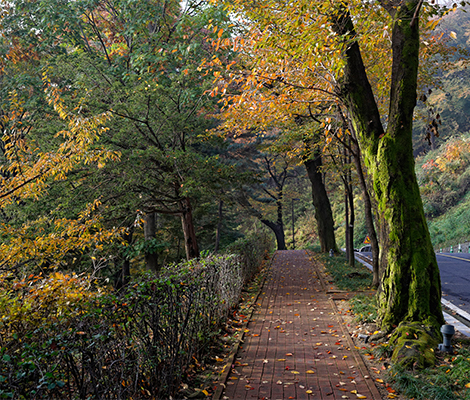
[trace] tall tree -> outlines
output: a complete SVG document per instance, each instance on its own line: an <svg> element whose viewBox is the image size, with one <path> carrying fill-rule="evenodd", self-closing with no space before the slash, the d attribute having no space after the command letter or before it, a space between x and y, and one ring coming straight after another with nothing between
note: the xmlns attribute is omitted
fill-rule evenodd
<svg viewBox="0 0 470 400"><path fill-rule="evenodd" d="M349 10L341 5L331 11L330 16L333 28L343 46L345 61L344 74L338 86L338 92L346 104L351 116L368 169L371 174L378 205L378 218L381 249L381 262L384 267L384 273L379 292L380 322L382 329L389 331L400 324L396 337L401 346L395 353L395 361L402 355L409 362L403 343L410 321L425 340L427 346L434 346L432 335L438 336L440 325L444 323L440 302L441 291L439 271L427 227L414 168L412 141L413 110L416 104L419 57L419 17L422 1L407 0L398 2L380 1L390 15L392 27L392 68L390 102L386 130L382 124L380 113L365 68ZM429 360L425 357L420 359L420 364Z"/></svg>
<svg viewBox="0 0 470 400"><path fill-rule="evenodd" d="M433 6L421 0L381 0L378 5L355 0L338 2L322 1L313 3L300 1L294 5L271 0L253 3L240 0L234 3L238 12L243 12L246 18L244 22L252 28L247 56L253 57L253 68L240 77L245 83L243 94L233 96L233 106L250 114L273 108L267 115L273 115L283 109L288 116L292 109L291 102L298 107L328 102L346 107L357 135L361 152L370 175L377 202L377 217L381 247L380 260L384 273L379 292L379 325L388 333L398 326L395 337L397 348L393 359L413 364L418 356L421 365L433 360L431 349L436 343L433 337L439 337L439 327L444 322L440 302L441 291L439 272L427 228L415 175L411 135L414 109L416 102L420 36L419 32L420 16L423 6L428 14ZM421 339L415 343L419 351L407 358L405 342L411 329ZM260 91L270 84L273 89L265 95ZM392 75L387 83L387 71Z"/></svg>
<svg viewBox="0 0 470 400"><path fill-rule="evenodd" d="M193 213L197 201L208 196L231 178L229 169L219 162L216 152L207 150L212 146L202 134L216 122L209 114L216 109L216 99L205 94L212 78L200 67L202 59L220 53L209 43L222 38L218 31L205 29L213 18L222 25L230 23L221 8L198 2L156 1L131 2L116 0L104 1L45 1L40 4L23 1L12 3L4 20L14 41L21 44L20 49L37 48L45 54L43 62L52 85L60 94L61 100L81 118L107 115L100 141L112 154L121 153L120 161L112 164L99 163L98 168L81 181L80 189L93 199L100 196L107 209L102 209L110 226L128 225L128 220L133 221L138 209L148 215L155 213L180 216L185 239L186 254L188 258L198 257L199 250Z"/></svg>

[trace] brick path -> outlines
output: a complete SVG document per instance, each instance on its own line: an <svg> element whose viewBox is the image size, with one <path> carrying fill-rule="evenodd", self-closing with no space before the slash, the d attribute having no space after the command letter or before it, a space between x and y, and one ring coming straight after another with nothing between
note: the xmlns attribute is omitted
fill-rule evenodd
<svg viewBox="0 0 470 400"><path fill-rule="evenodd" d="M277 251L272 264L272 271L266 282L258 301L259 305L253 315L244 338L244 342L240 348L226 383L223 399L267 399L271 400L300 399L382 399L372 380L367 375L367 369L343 326L341 317L336 315L336 308L323 288L316 272L315 263L304 250Z"/></svg>

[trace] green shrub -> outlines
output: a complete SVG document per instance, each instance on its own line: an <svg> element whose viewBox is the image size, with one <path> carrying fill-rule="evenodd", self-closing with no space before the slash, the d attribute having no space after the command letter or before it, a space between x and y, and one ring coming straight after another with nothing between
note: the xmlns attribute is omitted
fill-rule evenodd
<svg viewBox="0 0 470 400"><path fill-rule="evenodd" d="M120 293L92 290L95 283L84 277L55 274L48 277L31 277L19 280L7 275L2 278L0 292L0 398L54 399L79 398L115 399L120 398L167 398L176 394L182 380L191 370L197 359L203 356L208 345L230 310L239 300L244 281L257 270L256 261L263 257L260 252L246 242L243 258L237 255L211 256L164 268L159 277L144 274L136 278Z"/></svg>

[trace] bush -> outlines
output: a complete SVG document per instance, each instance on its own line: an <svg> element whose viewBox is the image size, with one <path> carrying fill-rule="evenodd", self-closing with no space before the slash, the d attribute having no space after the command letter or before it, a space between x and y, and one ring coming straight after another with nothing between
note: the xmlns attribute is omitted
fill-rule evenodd
<svg viewBox="0 0 470 400"><path fill-rule="evenodd" d="M190 371L195 360L199 358L231 308L238 302L244 281L256 271L260 264L254 266L261 254L247 242L243 257L232 255L212 256L165 268L159 278L145 274L133 280L123 293L117 294L92 289L95 284L84 277L53 274L47 278L39 276L16 281L10 276L2 276L0 292L0 360L0 398L56 399L73 398L121 399L134 398L167 398L177 392L182 380Z"/></svg>
<svg viewBox="0 0 470 400"><path fill-rule="evenodd" d="M269 258L270 253L273 251L273 244L268 235L262 233L258 234L255 234L239 239L227 248L229 251L240 255L241 259L241 263L243 266L243 274L244 282L246 283L253 278L253 276L257 273L264 258Z"/></svg>

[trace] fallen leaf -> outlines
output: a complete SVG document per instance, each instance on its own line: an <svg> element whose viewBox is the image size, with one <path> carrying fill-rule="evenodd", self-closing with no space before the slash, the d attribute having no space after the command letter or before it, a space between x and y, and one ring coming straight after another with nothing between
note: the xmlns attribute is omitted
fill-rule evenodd
<svg viewBox="0 0 470 400"><path fill-rule="evenodd" d="M283 361L286 361L286 359L278 359L276 360L281 362Z"/></svg>
<svg viewBox="0 0 470 400"><path fill-rule="evenodd" d="M291 371L292 374L301 374L297 371Z"/></svg>
<svg viewBox="0 0 470 400"><path fill-rule="evenodd" d="M286 356L293 356L293 354L291 353L286 353Z"/></svg>
<svg viewBox="0 0 470 400"><path fill-rule="evenodd" d="M360 394L356 394L357 398L362 399L367 399L367 396L362 395Z"/></svg>
<svg viewBox="0 0 470 400"><path fill-rule="evenodd" d="M377 378L376 381L380 383L384 383L385 382L381 379Z"/></svg>
<svg viewBox="0 0 470 400"><path fill-rule="evenodd" d="M465 385L466 388L470 388L470 382Z"/></svg>
<svg viewBox="0 0 470 400"><path fill-rule="evenodd" d="M316 372L312 370L307 370L306 373L309 374L313 374Z"/></svg>
<svg viewBox="0 0 470 400"><path fill-rule="evenodd" d="M281 385L283 384L281 380L278 380L276 383L276 384Z"/></svg>
<svg viewBox="0 0 470 400"><path fill-rule="evenodd" d="M307 394L311 394L314 392L311 390L307 390L306 392Z"/></svg>

